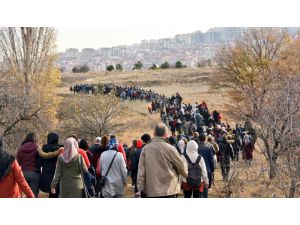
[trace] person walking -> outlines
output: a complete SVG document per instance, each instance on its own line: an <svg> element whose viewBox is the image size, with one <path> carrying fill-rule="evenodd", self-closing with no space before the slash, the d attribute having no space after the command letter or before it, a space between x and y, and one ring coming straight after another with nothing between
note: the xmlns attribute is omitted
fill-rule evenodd
<svg viewBox="0 0 300 225"><path fill-rule="evenodd" d="M235 141L233 140L227 140L226 136L220 138L220 142L218 143L219 147L220 158L220 162L222 173L223 179L224 181L228 181L229 180L229 176L231 164L231 159L233 162L233 149L231 144Z"/></svg>
<svg viewBox="0 0 300 225"><path fill-rule="evenodd" d="M100 157L100 166L101 176L106 178L105 184L101 191L101 197L108 198L119 198L123 197L127 179L127 173L126 164L124 159L123 154L113 149L111 149L102 153Z"/></svg>
<svg viewBox="0 0 300 225"><path fill-rule="evenodd" d="M179 174L183 176L183 177L187 177L187 167L184 163L181 157L177 151L175 147L168 144L166 140L168 136L167 131L167 126L163 123L159 123L155 128L154 136L150 142L144 147L142 152L140 158L138 169L138 176L137 180L139 192L135 196L140 196L142 195L148 197L160 197L171 198L176 197L180 192Z"/></svg>
<svg viewBox="0 0 300 225"><path fill-rule="evenodd" d="M201 182L199 186L200 187L194 188L196 187L191 186L186 178L183 178L182 183L182 187L184 195L184 198L191 198L193 195L193 198L199 198L201 197L200 193L204 191L204 187L207 188L209 183L207 175L207 172L205 162L203 158L198 152L198 145L194 140L190 140L192 141L189 141L186 148L186 152L181 156L186 166L186 167L190 167L192 163L194 164L198 162L199 166L201 170Z"/></svg>
<svg viewBox="0 0 300 225"><path fill-rule="evenodd" d="M81 139L79 142L79 149L85 151L85 153L87 157L87 159L85 159L85 162L88 168L90 167L90 163L92 159L92 154L90 150L89 151L89 146L87 140L85 139ZM83 156L84 158L84 154L81 154ZM78 152L80 153L80 151Z"/></svg>
<svg viewBox="0 0 300 225"><path fill-rule="evenodd" d="M92 158L91 163L94 168L97 168L98 166L99 159L102 153L108 149L108 144L109 140L107 136L103 136L102 138L98 137L96 140L95 144L90 148L90 150L92 153Z"/></svg>
<svg viewBox="0 0 300 225"><path fill-rule="evenodd" d="M14 156L8 153L4 148L4 144L2 138L0 138L0 198L20 198L21 196L20 190L29 198L34 198L34 194L29 186L17 161Z"/></svg>
<svg viewBox="0 0 300 225"><path fill-rule="evenodd" d="M21 145L21 146L17 152L17 160L23 172L25 178L36 198L38 197L39 192L40 178L41 174L40 165L40 161L38 153L38 139L36 134L34 133L29 133L24 140Z"/></svg>
<svg viewBox="0 0 300 225"><path fill-rule="evenodd" d="M137 185L137 181L138 167L141 153L143 145L142 140L138 139L136 142L136 149L134 151L132 158L132 162L131 169L133 180L134 190L136 194L138 191Z"/></svg>
<svg viewBox="0 0 300 225"><path fill-rule="evenodd" d="M59 145L59 134L55 132L50 132L47 137L47 144L43 145L42 149L38 151L40 158L40 160L42 171L40 179L40 190L45 193L49 193L49 198L58 198L59 194L59 184L58 186L55 194L51 193L51 183L53 179L56 167L57 160L59 155L60 155L63 150L63 145Z"/></svg>
<svg viewBox="0 0 300 225"><path fill-rule="evenodd" d="M249 134L245 134L243 141L242 149L243 155L243 159L246 161L246 165L249 166L250 166L253 159L254 144L253 143L251 136Z"/></svg>
<svg viewBox="0 0 300 225"><path fill-rule="evenodd" d="M64 150L62 154L58 157L57 164L54 177L51 186L51 193L55 194L58 183L60 183L60 189L59 198L79 198L83 197L83 180L82 173L83 173L88 171L83 158L78 152L79 151L78 142L72 137L69 138L64 141Z"/></svg>
<svg viewBox="0 0 300 225"><path fill-rule="evenodd" d="M214 170L215 166L214 161L214 151L212 146L207 143L207 136L203 134L200 134L199 137L198 153L203 157L206 167L207 174L208 178L208 186L205 186L203 191L201 195L204 198L208 198L208 189L210 189L212 185L213 179Z"/></svg>
<svg viewBox="0 0 300 225"><path fill-rule="evenodd" d="M235 130L233 130L233 135L234 143L232 145L234 152L234 161L238 161L239 159L239 153L241 149L241 140L237 131Z"/></svg>

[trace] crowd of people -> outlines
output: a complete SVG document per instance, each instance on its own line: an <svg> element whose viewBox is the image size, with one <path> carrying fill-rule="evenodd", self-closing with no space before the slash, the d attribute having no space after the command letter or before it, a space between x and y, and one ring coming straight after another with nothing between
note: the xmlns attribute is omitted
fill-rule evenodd
<svg viewBox="0 0 300 225"><path fill-rule="evenodd" d="M59 134L55 132L48 133L47 144L39 146L38 136L34 133L28 133L14 157L5 150L4 142L0 139L0 197L20 197L24 195L31 197L47 196L51 198L67 198L92 197L115 198L123 197L127 185L132 186L135 197L177 197L182 188L184 198L207 198L210 190L214 184L214 173L216 168L220 167L224 181L228 181L230 177L230 171L233 161L239 161L241 154L247 166L251 165L255 141L255 134L247 122L244 127L238 124L233 128L222 122L222 114L215 109L211 114L205 100L200 104L186 104L182 102L182 97L177 93L169 98L140 88L117 86L108 83L104 88L105 94L115 91L116 95L124 99L133 100L145 100L154 104L150 109L159 111L162 122L155 127L153 136L144 134L129 145L119 142L115 135L107 135L96 138L91 146L86 139L78 139L75 135L71 135L60 145ZM169 129L172 135L167 134ZM132 184L126 184L130 180Z"/></svg>
<svg viewBox="0 0 300 225"><path fill-rule="evenodd" d="M153 90L146 90L142 88L135 86L128 86L116 85L112 83L105 83L102 87L102 94L106 95L112 93L113 93L124 101L127 100L131 101L135 101L139 100L141 101L145 101L149 104L148 109L150 114L157 112L159 112L161 108L171 100L175 98L176 100L181 99L180 101L182 101L181 97L178 93L170 98L152 91ZM70 91L74 93L96 94L96 84L77 84L70 87Z"/></svg>
<svg viewBox="0 0 300 225"><path fill-rule="evenodd" d="M70 86L70 92L74 93L75 94L81 93L88 94L95 94L96 92L96 88L94 84L77 84L73 86Z"/></svg>

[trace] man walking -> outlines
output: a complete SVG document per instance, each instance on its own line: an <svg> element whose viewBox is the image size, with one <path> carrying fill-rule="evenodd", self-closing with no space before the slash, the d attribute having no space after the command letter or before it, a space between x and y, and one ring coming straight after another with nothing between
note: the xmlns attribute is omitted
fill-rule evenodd
<svg viewBox="0 0 300 225"><path fill-rule="evenodd" d="M203 158L205 162L207 173L209 181L209 185L208 187L204 187L204 192L203 190L202 197L204 198L208 198L208 189L211 188L214 170L214 164L213 151L214 151L212 146L207 144L207 136L204 134L200 134L199 136L199 140L200 142L198 146L198 152Z"/></svg>
<svg viewBox="0 0 300 225"><path fill-rule="evenodd" d="M167 132L167 128L165 124L161 123L156 126L154 134L154 138L144 147L140 157L137 182L139 191L137 195L143 194L147 197L174 198L180 193L180 188L179 175L182 175L183 177L187 177L187 167L182 160L180 155L177 151L176 148L167 143L166 139L168 135Z"/></svg>

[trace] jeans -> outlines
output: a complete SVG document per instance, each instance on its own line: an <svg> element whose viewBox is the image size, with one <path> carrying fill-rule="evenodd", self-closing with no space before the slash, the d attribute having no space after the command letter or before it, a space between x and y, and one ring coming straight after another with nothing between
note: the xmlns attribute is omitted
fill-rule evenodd
<svg viewBox="0 0 300 225"><path fill-rule="evenodd" d="M38 198L39 190L39 186L40 178L41 174L37 172L31 171L23 171L24 176L27 182L35 196L35 198Z"/></svg>

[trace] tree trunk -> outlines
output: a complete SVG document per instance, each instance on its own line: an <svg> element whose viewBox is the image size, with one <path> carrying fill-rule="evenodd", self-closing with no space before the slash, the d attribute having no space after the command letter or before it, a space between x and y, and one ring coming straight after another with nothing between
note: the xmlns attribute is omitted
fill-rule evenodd
<svg viewBox="0 0 300 225"><path fill-rule="evenodd" d="M289 194L288 197L290 198L294 198L296 189L295 181L293 180L291 183L289 190Z"/></svg>
<svg viewBox="0 0 300 225"><path fill-rule="evenodd" d="M274 179L276 175L276 162L272 160L270 160L269 176L269 179Z"/></svg>

